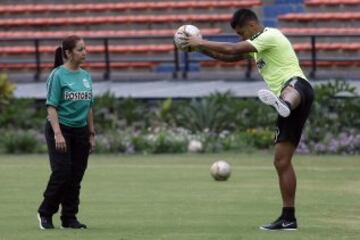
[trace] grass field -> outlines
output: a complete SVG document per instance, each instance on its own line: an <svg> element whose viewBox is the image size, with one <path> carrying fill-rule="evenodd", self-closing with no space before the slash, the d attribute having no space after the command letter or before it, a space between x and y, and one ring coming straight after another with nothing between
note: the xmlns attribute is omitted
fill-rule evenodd
<svg viewBox="0 0 360 240"><path fill-rule="evenodd" d="M275 171L272 166L272 155L264 153L254 154L245 154L227 153L223 154L126 156L118 155L92 155L83 183L79 219L90 227L86 230L67 230L59 229L59 215L54 215L55 230L47 231L39 230L35 214L49 175L49 167L46 155L0 155L0 240L80 239L141 240L277 240L282 239L293 240L331 240L360 239L360 156L297 156L294 163L298 172L297 213L300 230L295 232L266 232L258 230L258 226L272 220L280 214L280 198ZM233 172L228 182L217 182L212 180L209 174L209 168L212 162L218 159L225 159L231 163Z"/></svg>

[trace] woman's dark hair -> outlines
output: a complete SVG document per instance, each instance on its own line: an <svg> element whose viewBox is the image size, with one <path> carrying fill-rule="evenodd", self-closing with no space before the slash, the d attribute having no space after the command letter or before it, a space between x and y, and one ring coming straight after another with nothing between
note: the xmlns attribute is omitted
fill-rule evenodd
<svg viewBox="0 0 360 240"><path fill-rule="evenodd" d="M72 51L75 48L78 41L82 40L79 36L75 35L70 35L72 36L69 36L64 39L63 40L61 46L58 47L55 52L54 68L55 68L63 64L64 63L64 59L67 59L66 52L66 50Z"/></svg>
<svg viewBox="0 0 360 240"><path fill-rule="evenodd" d="M254 21L258 22L258 19L256 15L252 10L248 9L238 9L233 15L232 19L230 23L232 28L235 29L236 26L240 26L241 27L248 23L250 21Z"/></svg>

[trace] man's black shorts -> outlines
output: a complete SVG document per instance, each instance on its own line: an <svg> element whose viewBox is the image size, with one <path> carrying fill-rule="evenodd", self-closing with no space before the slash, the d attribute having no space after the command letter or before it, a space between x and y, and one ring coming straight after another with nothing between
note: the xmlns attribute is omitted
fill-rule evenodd
<svg viewBox="0 0 360 240"><path fill-rule="evenodd" d="M275 138L275 143L283 142L288 141L293 143L297 147L301 138L303 128L306 121L310 113L311 108L314 98L314 93L313 89L311 85L308 81L303 79L299 77L296 77L289 80L285 85L283 89L288 86L292 86L299 92L301 96L301 100L300 104L296 109L292 110L290 116L284 118L279 115L277 121L277 126Z"/></svg>

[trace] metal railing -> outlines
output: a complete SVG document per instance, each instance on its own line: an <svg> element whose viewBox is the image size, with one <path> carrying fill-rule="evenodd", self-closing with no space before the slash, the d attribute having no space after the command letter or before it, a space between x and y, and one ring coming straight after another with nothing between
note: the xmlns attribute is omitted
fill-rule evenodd
<svg viewBox="0 0 360 240"><path fill-rule="evenodd" d="M306 35L308 34L300 34L292 35L288 34L290 35L285 35L289 38L293 38L294 39L299 38L303 38L307 39L310 43L310 59L298 59L301 60L311 60L311 69L309 74L311 78L316 78L316 72L318 68L317 61L337 61L356 62L360 63L360 57L352 58L343 57L333 58L319 58L317 53L318 51L317 44L317 40L323 38L335 38L333 39L342 38L359 38L358 42L360 43L360 34L348 34L344 35L326 34L320 34L316 35L312 34ZM185 60L184 65L185 65L183 74L182 74L185 79L189 70L189 66L188 68L190 62L196 62L200 60L191 59L191 54L185 53L184 60ZM247 78L251 78L252 68L252 60L248 60L246 68L245 77ZM215 38L215 39L219 37L223 38L232 39L235 41L239 39L239 37L234 35L218 35L214 36L209 36L209 38Z"/></svg>
<svg viewBox="0 0 360 240"><path fill-rule="evenodd" d="M294 39L303 38L308 39L311 45L310 54L310 59L304 59L311 61L310 77L316 78L316 72L318 68L317 63L319 60L326 61L345 61L360 62L360 57L352 58L341 57L337 58L319 58L317 53L318 53L317 45L318 39L325 38L339 39L340 38L360 38L360 34L337 35L331 34L327 34L309 35L303 34L301 35L287 35L287 37ZM159 36L139 37L129 36L127 37L99 37L85 38L86 41L101 41L104 47L103 57L104 67L103 79L107 80L111 79L111 58L112 54L109 48L109 42L114 40L119 41L127 41L131 40L136 41L140 41L144 40L149 41L153 44L159 41L173 42L172 36ZM172 75L174 79L178 79L181 74L181 78L186 79L190 71L189 67L191 63L198 63L204 60L195 58L194 58L192 53L185 53L178 51L174 45L173 53L169 53L166 58L156 59L156 54L154 54L154 60L151 62L162 63L173 63L173 71ZM44 38L40 39L36 38L32 39L27 39L13 38L11 39L0 39L0 42L5 42L9 45L10 41L12 46L16 46L15 42L20 42L29 41L33 42L34 50L34 60L36 67L35 66L34 80L39 80L42 69L41 68L41 63L43 63L40 47L43 42L54 41L60 42L62 40L58 38ZM218 38L238 41L238 36L234 35L211 35L204 38L217 40ZM251 59L247 63L245 73L245 78L251 78L253 68ZM6 60L1 60L1 63L6 63ZM137 60L129 60L128 62ZM136 61L142 61L141 59Z"/></svg>

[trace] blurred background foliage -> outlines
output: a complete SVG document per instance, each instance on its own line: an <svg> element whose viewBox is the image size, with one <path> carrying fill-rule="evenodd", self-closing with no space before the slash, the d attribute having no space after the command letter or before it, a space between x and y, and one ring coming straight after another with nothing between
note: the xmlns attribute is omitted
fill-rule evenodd
<svg viewBox="0 0 360 240"><path fill-rule="evenodd" d="M230 150L247 151L258 149L271 149L273 145L276 112L270 107L260 103L256 98L237 98L230 92L221 93L217 92L203 98L183 99L146 100L129 98L119 99L108 92L96 98L95 109L95 122L97 134L97 152L139 153L153 153L186 152L189 141L195 139L203 143L203 152L214 152ZM316 98L299 147L298 151L306 153L344 153L355 154L360 152L360 98L356 94L356 90L347 83L342 81L332 81L324 84L316 85L315 90ZM46 152L46 147L43 138L43 126L46 120L46 110L43 101L32 99L17 99L12 96L15 87L7 81L6 76L1 76L0 85L0 127L0 151L9 153L22 152Z"/></svg>

